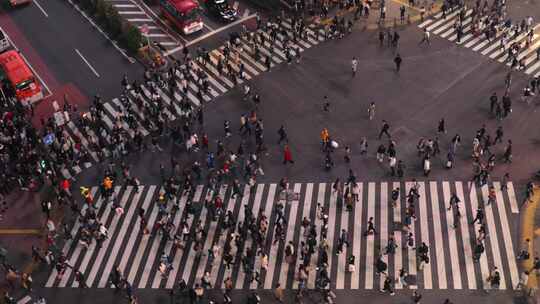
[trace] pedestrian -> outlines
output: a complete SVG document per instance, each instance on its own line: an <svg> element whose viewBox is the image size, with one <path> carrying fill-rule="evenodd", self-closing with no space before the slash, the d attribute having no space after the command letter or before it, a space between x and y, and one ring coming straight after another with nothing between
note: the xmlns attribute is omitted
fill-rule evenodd
<svg viewBox="0 0 540 304"><path fill-rule="evenodd" d="M375 234L377 233L375 229L373 221L374 221L373 217L370 217L367 224L367 229L364 234L364 236L366 236L371 234Z"/></svg>
<svg viewBox="0 0 540 304"><path fill-rule="evenodd" d="M292 154L291 152L288 144L286 144L284 148L284 157L283 164L286 165L288 163L294 164L293 157L292 159Z"/></svg>
<svg viewBox="0 0 540 304"><path fill-rule="evenodd" d="M412 295L412 299L413 303L418 304L419 304L422 297L422 295L416 290L414 290Z"/></svg>
<svg viewBox="0 0 540 304"><path fill-rule="evenodd" d="M351 62L352 76L353 77L355 77L357 71L358 61L356 58L357 57L353 57Z"/></svg>
<svg viewBox="0 0 540 304"><path fill-rule="evenodd" d="M419 44L423 44L425 41L429 46L430 44L430 32L426 29L428 28L424 28L423 32L423 36L421 42L420 40Z"/></svg>
<svg viewBox="0 0 540 304"><path fill-rule="evenodd" d="M325 95L323 98L323 111L325 112L329 112L330 110L330 103L328 99L328 96Z"/></svg>
<svg viewBox="0 0 540 304"><path fill-rule="evenodd" d="M440 133L446 134L445 121L444 117L443 119L442 117L439 121L438 125L437 132Z"/></svg>
<svg viewBox="0 0 540 304"><path fill-rule="evenodd" d="M373 119L375 115L375 103L373 102L372 101L368 107L368 117L370 121L373 120Z"/></svg>
<svg viewBox="0 0 540 304"><path fill-rule="evenodd" d="M382 126L378 136L378 139L382 139L381 138L384 133L388 138L391 138L391 136L389 132L390 126L386 120L382 120Z"/></svg>
<svg viewBox="0 0 540 304"><path fill-rule="evenodd" d="M399 72L400 71L400 67L402 62L402 59L399 53L398 52L395 58L394 57L394 61L396 68L396 72Z"/></svg>
<svg viewBox="0 0 540 304"><path fill-rule="evenodd" d="M280 283L277 283L275 288L274 291L274 297L279 303L283 303L284 296L284 292L283 288L282 288Z"/></svg>

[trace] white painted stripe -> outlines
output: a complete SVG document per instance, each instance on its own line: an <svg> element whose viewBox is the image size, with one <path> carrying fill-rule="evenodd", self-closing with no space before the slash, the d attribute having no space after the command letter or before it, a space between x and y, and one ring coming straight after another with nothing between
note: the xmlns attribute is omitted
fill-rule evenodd
<svg viewBox="0 0 540 304"><path fill-rule="evenodd" d="M420 196L419 198L420 220L420 229L421 239L429 248L433 248L430 246L429 237L428 214L427 207L425 186L424 182L419 182L420 187L418 191ZM433 284L431 267L433 264L433 250L429 250L430 263L424 265L423 270L424 285L424 289L433 289Z"/></svg>
<svg viewBox="0 0 540 304"><path fill-rule="evenodd" d="M225 93L229 90L224 87L217 81L208 73L206 73L208 81L215 87L219 89L222 93ZM192 61L193 65L198 69L202 70L202 69L199 64L195 61Z"/></svg>
<svg viewBox="0 0 540 304"><path fill-rule="evenodd" d="M148 221L148 227L151 231L151 233L147 235L144 235L139 243L139 247L132 263L131 264L132 266L129 271L128 280L131 284L135 285L134 278L135 280L138 270L142 263L141 262L145 251L148 244L151 240L159 238L160 237L152 233L152 231L154 226L154 222L157 220L157 216L159 212L159 208L154 203L154 207ZM158 193L162 190L160 189L156 192Z"/></svg>
<svg viewBox="0 0 540 304"><path fill-rule="evenodd" d="M113 4L114 7L119 8L136 8L137 6L133 4Z"/></svg>
<svg viewBox="0 0 540 304"><path fill-rule="evenodd" d="M239 6L239 2L238 1L234 1L233 5L232 5L234 10L237 10Z"/></svg>
<svg viewBox="0 0 540 304"><path fill-rule="evenodd" d="M362 240L362 224L361 226L362 218L362 210L363 202L362 204L363 196L363 183L358 183L358 196L359 201L354 203L354 225L353 232L354 236L353 241L353 251L352 253L355 257L355 264L356 272L351 273L351 289L359 289L360 266L361 238Z"/></svg>
<svg viewBox="0 0 540 304"><path fill-rule="evenodd" d="M84 274L93 255L96 250L97 245L94 241L84 253L84 257L81 263L78 268L79 271ZM66 270L63 278L58 286L59 287L66 287L72 270L71 268L66 269ZM80 244L76 249L76 253L74 253L70 259L70 265L74 266L74 264L77 260L78 256L82 249ZM106 224L107 219L109 218L109 214L112 208L106 208L100 219L100 222ZM113 197L117 197L121 187L115 187ZM74 281L71 287L78 287L78 282ZM99 204L105 203L105 199L100 199ZM73 261L73 264L71 264L71 261Z"/></svg>
<svg viewBox="0 0 540 304"><path fill-rule="evenodd" d="M537 62L531 66L526 69L525 72L526 74L530 74L540 67L540 60L537 60Z"/></svg>
<svg viewBox="0 0 540 304"><path fill-rule="evenodd" d="M272 211L274 205L274 201L276 192L277 184L273 183L274 184L270 184L270 187L268 192L267 199L265 207L265 215L266 215L269 222L270 224L270 220ZM268 237L271 232L272 227L269 226L267 230L267 234L266 236L267 242L271 242L272 240ZM268 260L269 264L268 267L270 267L270 263L274 258L275 260L275 256L271 256L269 252L265 252L268 256ZM262 275L262 268L260 268L261 273ZM266 272L266 275L268 275L268 272ZM272 271L273 273L273 268ZM271 280L270 283L271 285Z"/></svg>
<svg viewBox="0 0 540 304"><path fill-rule="evenodd" d="M366 238L366 251L365 274L365 289L373 289L374 273L374 244L375 236L368 235ZM374 218L375 214L375 182L369 182L368 187L368 199L367 220L372 217Z"/></svg>
<svg viewBox="0 0 540 304"><path fill-rule="evenodd" d="M345 274L347 270L347 266L346 265L348 246L343 245L343 252L338 255L338 263L337 272L336 289L344 289L345 285ZM342 197L342 210L340 228L346 230L350 239L351 234L351 231L349 231L348 224L349 213L346 208L344 197ZM351 239L346 240L350 243ZM340 232L338 232L338 236L340 236Z"/></svg>
<svg viewBox="0 0 540 304"><path fill-rule="evenodd" d="M503 60L507 58L508 56L508 52L502 49L500 49L496 52L495 52L489 56L490 58L494 59L500 55L503 54L502 58ZM518 42L519 41L527 36L527 33L523 33L514 39L509 40L507 44L505 44L505 49L507 50L514 42Z"/></svg>
<svg viewBox="0 0 540 304"><path fill-rule="evenodd" d="M291 241L293 241L294 235L294 231L301 226L296 224L298 207L298 201L287 202L290 206L289 214L285 217L287 228L286 232L285 247ZM289 271L290 265L285 259L285 254L283 254L281 265L281 269L279 273L279 282L284 288L288 288L287 283L287 279ZM296 183L293 189L294 193L300 193L301 187L301 183ZM293 245L296 252L296 246L294 243Z"/></svg>
<svg viewBox="0 0 540 304"><path fill-rule="evenodd" d="M142 11L118 11L118 14L121 15L146 15L146 13Z"/></svg>
<svg viewBox="0 0 540 304"><path fill-rule="evenodd" d="M127 220L134 210L133 207L136 204L132 204L129 209L127 216L118 216L117 214L113 214L113 218L111 223L108 228L108 232L110 237L104 241L94 262L86 281L86 284L90 287L92 286L95 279L101 266L103 259L108 250L109 245L114 234L121 217ZM125 208L128 200L133 189L133 186L128 186L125 193L122 198L119 205L123 208Z"/></svg>
<svg viewBox="0 0 540 304"><path fill-rule="evenodd" d="M78 49L74 49L75 51L86 64L89 68L95 75L95 76L99 78L100 76L100 75L96 70L90 63L81 53Z"/></svg>
<svg viewBox="0 0 540 304"><path fill-rule="evenodd" d="M324 203L325 198L326 184L324 183L319 183L318 190L317 200L317 204L319 204L323 205ZM308 288L315 288L316 271L310 271L308 275ZM313 223L314 223L316 227L320 227L321 225L321 221L317 215L316 213ZM318 255L314 253L314 264L317 265L318 261ZM359 260L359 257L357 257L357 260ZM319 236L320 238L320 233Z"/></svg>
<svg viewBox="0 0 540 304"><path fill-rule="evenodd" d="M245 18L249 16L250 12L250 11L249 9L245 9L245 10L242 15L242 18Z"/></svg>
<svg viewBox="0 0 540 304"><path fill-rule="evenodd" d="M416 251L407 245L408 251L408 261L409 269L408 274L414 277L417 275L417 266ZM414 238L415 242L415 246L418 246L419 239L415 232L415 221L413 217L411 220L410 229L408 233L412 231ZM404 192L408 194L414 183L410 182L406 182L405 185L406 191ZM410 289L415 289L419 288L415 285L413 286L409 286ZM406 237L408 238L408 234Z"/></svg>
<svg viewBox="0 0 540 304"><path fill-rule="evenodd" d="M489 289L489 284L486 283L486 280L489 275L489 271L487 259L487 254L485 251L480 257L480 269L482 277L481 278L482 285L484 289ZM468 184L470 195L471 208L476 211L478 208L478 199L476 191L476 187L470 181ZM479 236L479 231L473 226L474 233L477 240Z"/></svg>
<svg viewBox="0 0 540 304"><path fill-rule="evenodd" d="M44 16L48 18L49 17L47 13L44 9L39 3L37 0L33 0L32 3L34 3L44 15Z"/></svg>
<svg viewBox="0 0 540 304"><path fill-rule="evenodd" d="M503 232L504 246L506 251L506 255L510 272L511 280L511 288L516 288L519 280L519 276L516 263L516 259L513 246L513 242L511 236L511 232L504 203L503 195L500 189L500 182L494 182L493 185L496 190L496 197L497 209L499 214L502 232Z"/></svg>
<svg viewBox="0 0 540 304"><path fill-rule="evenodd" d="M492 252L494 260L494 266L498 268L499 270L501 280L500 281L500 289L506 289L506 283L503 265L499 247L498 240L497 232L493 214L492 205L487 205L488 199L488 186L484 185L481 189L485 212L485 216L488 228L489 234L489 241L491 245Z"/></svg>
<svg viewBox="0 0 540 304"><path fill-rule="evenodd" d="M438 191L437 182L431 181L430 184L430 197L432 209L432 221L434 228L434 243L432 247L435 252L436 260L438 281L438 285L439 289L447 289L446 263L445 259L444 244L443 232L441 223L440 210L440 206L438 196ZM432 263L435 263L435 260L432 260Z"/></svg>
<svg viewBox="0 0 540 304"><path fill-rule="evenodd" d="M519 213L519 210L516 198L516 193L515 195L514 187L512 182L508 182L507 185L507 192L509 199L512 213Z"/></svg>
<svg viewBox="0 0 540 304"><path fill-rule="evenodd" d="M454 223L454 210L452 209L446 211L445 214L447 222L448 239L450 251L450 255L452 267L453 289L462 289L461 272L459 262L459 254L457 249L456 232L453 227ZM443 194L445 205L450 201L451 195L450 186L449 182L445 181L443 183ZM459 199L463 201L463 197Z"/></svg>
<svg viewBox="0 0 540 304"><path fill-rule="evenodd" d="M381 182L380 199L380 248L384 251L387 245L388 241L388 203L389 205L388 196L388 184L385 182ZM380 282L380 287L384 286L385 276L379 276ZM382 259L388 264L388 255L382 255ZM389 274L389 268L388 271Z"/></svg>
<svg viewBox="0 0 540 304"><path fill-rule="evenodd" d="M182 250L182 256L188 254L186 262L183 268L182 278L185 282L189 282L189 278L194 267L194 260L196 253L194 249L194 242L192 242L191 246L187 247ZM208 229L205 242L208 249L213 243L217 228L218 221L211 221ZM203 253L200 259L198 271L197 271L195 280L199 280L203 275L206 267L207 261L207 255L204 255L204 250L200 252ZM220 188L219 195L223 202L226 202L225 197L228 186L223 184ZM192 225L194 216L189 218L188 223L190 229L193 229ZM169 279L175 280L171 273L169 275ZM176 264L179 269L180 265ZM210 215L206 214L207 218ZM218 258L216 256L216 261Z"/></svg>
<svg viewBox="0 0 540 304"><path fill-rule="evenodd" d="M174 268L170 272L166 284L166 288L169 289L173 288L174 283L178 272L180 268L180 262L185 251L189 251L191 249L186 247L187 248L177 249L175 252L174 257L170 256L169 258L173 261L172 264ZM188 198L188 194L184 194L181 198L179 202L179 206L185 206ZM194 216L189 216L187 222L188 227L191 227L193 220ZM202 186L199 186L198 186L195 194L202 193ZM193 201L200 202L200 195L196 201L195 196ZM184 212L185 210L183 209L178 211ZM205 213L204 209L201 211L201 215L204 211ZM201 187L200 191L199 187Z"/></svg>
<svg viewBox="0 0 540 304"><path fill-rule="evenodd" d="M140 234L140 219L134 225L133 230L124 249L122 253L122 258L118 266L121 273L124 274L124 271L126 268L127 263L131 255L131 253L136 244L137 238ZM155 186L150 186L154 188L150 188L143 202L142 208L147 211L153 196L155 190ZM157 208L156 204L153 204L155 209Z"/></svg>
<svg viewBox="0 0 540 304"><path fill-rule="evenodd" d="M153 22L153 20L149 18L129 18L131 19L126 19L130 22Z"/></svg>
<svg viewBox="0 0 540 304"><path fill-rule="evenodd" d="M140 191L134 195L129 204L130 206L125 216L124 215L124 220L116 237L115 236L114 244L112 248L105 267L101 273L100 271L101 278L98 283L98 288L105 288L109 279L112 268L124 242L124 238L135 213L135 210L141 197L142 191L138 190ZM149 193L153 194L155 190L155 186L149 186ZM121 255L125 254L125 247L123 247ZM108 237L112 238L112 234Z"/></svg>
<svg viewBox="0 0 540 304"><path fill-rule="evenodd" d="M168 35L159 33L150 33L142 36L149 37L168 37Z"/></svg>
<svg viewBox="0 0 540 304"><path fill-rule="evenodd" d="M457 10L451 13L452 14L447 15L447 19L441 19L432 24L427 27L427 30L430 31L435 28L444 23L447 21L451 21L451 19L459 13L459 10Z"/></svg>
<svg viewBox="0 0 540 304"><path fill-rule="evenodd" d="M402 242L402 236L401 231L395 229L394 234L394 238L397 245L399 246L394 254L394 268L395 288L398 289L404 288L399 280L399 273L403 266L403 261L402 256L403 248L407 248ZM400 187L400 195L397 201L395 206L393 206L393 223L401 223L401 206L402 198L401 194L403 191L400 186L400 182L393 182L392 186L392 190Z"/></svg>
<svg viewBox="0 0 540 304"><path fill-rule="evenodd" d="M81 225L80 221L77 219L74 224L70 232L72 238L66 241L62 249L63 256L67 256L68 252L72 245L75 239L75 235L78 231ZM44 287L52 287L56 278L57 274L58 274L56 268L53 269ZM88 209L88 204L84 203L82 207L80 212L83 217ZM94 198L97 191L98 187L92 187L90 191L92 198ZM101 204L101 197L96 203L96 208Z"/></svg>
<svg viewBox="0 0 540 304"><path fill-rule="evenodd" d="M178 45L178 43L173 41L160 41L159 44L163 46L173 46Z"/></svg>
<svg viewBox="0 0 540 304"><path fill-rule="evenodd" d="M21 299L17 301L17 304L25 304L29 303L32 299L31 297L27 295L28 296L26 296Z"/></svg>
<svg viewBox="0 0 540 304"><path fill-rule="evenodd" d="M301 221L302 221L304 217L310 218L310 210L312 206L313 187L313 183L307 183L306 185L306 189L304 197L304 201L302 214L300 216ZM293 289L298 289L298 280L294 279L293 280ZM301 235L300 233L299 240L305 239L302 235L305 231L305 229L300 229ZM295 269L295 278L296 276L296 271L299 268ZM298 262L295 264L298 265Z"/></svg>
<svg viewBox="0 0 540 304"><path fill-rule="evenodd" d="M274 245L273 242L276 237L275 232L274 232L272 240L268 240L272 243L270 251L268 254L269 265L268 266L268 270L266 273L264 284L264 288L267 289L271 289L272 287L273 278L276 274L276 267L278 251L279 246L279 242ZM269 229L273 229L276 227L271 227L273 228L269 228Z"/></svg>
<svg viewBox="0 0 540 304"><path fill-rule="evenodd" d="M336 249L334 245L334 236L336 232L336 225L337 207L336 209L338 194L337 196L337 191L332 190L330 194L330 198L328 212L328 229L327 234L328 248L327 253L328 251L328 265L327 270L330 277L332 277L333 269L332 264L333 266L333 261L336 255L335 256ZM339 230L337 233L339 234Z"/></svg>
<svg viewBox="0 0 540 304"><path fill-rule="evenodd" d="M475 272L473 258L472 260L473 254L471 244L472 241L470 237L469 230L469 219L472 223L473 216L469 216L469 212L467 206L468 204L463 203L462 216L460 220L460 224L461 234L463 245L465 263L467 274L468 289L477 289L476 282ZM457 196L461 198L465 203L465 197L464 195L462 182L456 182L455 184Z"/></svg>
<svg viewBox="0 0 540 304"><path fill-rule="evenodd" d="M264 191L264 184L258 184L255 193L255 197L253 203L252 211L254 216L258 219L259 217L259 211L261 207L262 196ZM236 289L240 289L244 286L244 282L246 279L246 274L242 269L238 269L238 274L236 278L236 282L235 287ZM247 238L243 250L246 250L246 248L251 247L251 243L253 242L253 238ZM247 196L244 192L244 198L248 199L242 199L242 206L246 206L248 202L249 196L249 191ZM244 221L244 215L245 211L241 213L241 217L238 221ZM226 278L231 276L226 274L222 277ZM272 229L270 226L268 229ZM246 188L249 189L247 185ZM259 271L261 269L259 266ZM264 214L267 216L269 215Z"/></svg>

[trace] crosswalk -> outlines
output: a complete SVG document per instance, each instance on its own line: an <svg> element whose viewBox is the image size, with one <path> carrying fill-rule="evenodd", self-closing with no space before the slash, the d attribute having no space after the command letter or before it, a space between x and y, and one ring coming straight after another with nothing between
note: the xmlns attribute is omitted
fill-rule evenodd
<svg viewBox="0 0 540 304"><path fill-rule="evenodd" d="M537 59L536 51L540 46L540 36L537 32L540 26L540 24L532 26L534 33L531 42L527 45L527 33L523 32L515 36L511 30L505 38L502 31L498 31L495 38L487 39L484 33L480 31L475 35L473 25L472 9L466 9L464 13L464 17L461 24L463 29L461 37L458 37L455 24L459 22L460 9L452 12L448 12L445 18L441 12L419 24L419 28L424 29L432 33L457 44L463 47L468 48L500 63L511 67L511 63L508 59L508 55L507 50L513 43L520 44L522 48L517 58L518 61L523 60L524 65L523 72L532 76L540 76L540 60Z"/></svg>
<svg viewBox="0 0 540 304"><path fill-rule="evenodd" d="M128 22L140 29L144 26L148 29L148 33L143 35L153 42L158 42L164 49L171 49L178 46L180 43L173 35L164 30L162 26L158 25L155 20L157 16L150 16L147 9L143 8L140 4L133 0L109 0L110 4L115 8L120 16Z"/></svg>
<svg viewBox="0 0 540 304"><path fill-rule="evenodd" d="M70 166L62 170L63 177L72 178L99 161L97 151L91 147L90 143L98 142L100 138L105 138L105 143L109 142L109 135L117 121L117 117L121 114L125 115L126 111L119 98L115 98L104 104L105 111L102 120L105 126L105 131L100 134L91 129L81 130L73 121L69 121L64 128L65 137L72 145L89 152L90 161L74 166ZM186 97L193 107L197 108L204 102L208 102L235 88L236 84L226 76L220 74L217 70L217 58L222 55L223 45L210 52L210 62L204 62L194 61L194 67L204 73L209 82L209 94L202 94L202 97L197 94L197 85L193 82L199 79L195 71L190 72L194 79L188 81ZM254 58L254 52L246 39L242 38L239 43L243 50L238 58L238 63L230 65L238 72L240 63L244 65L247 80L252 79L267 71L262 61ZM182 92L180 86L171 94L168 90L157 87L157 91L164 103L164 112L172 122L185 115L180 106ZM267 41L264 46L259 46L262 56L271 56L271 68L286 61L284 46L281 42L284 38L280 34L274 47ZM324 41L320 31L314 27L307 27L307 36L303 37L291 44L301 52ZM145 116L142 110L134 101L137 96L131 91L128 98L135 113L134 117L138 123L138 128L144 137L150 133L141 122ZM143 94L139 97L147 104L152 100L152 92L142 83ZM133 137L133 131L129 127L127 122L123 121L120 126ZM282 23L286 29L291 30L291 24L286 20ZM102 152L106 156L113 154L105 147ZM238 81L239 85L243 83L243 79ZM131 1L129 0L113 0L117 1ZM180 79L176 80L180 84Z"/></svg>
<svg viewBox="0 0 540 304"><path fill-rule="evenodd" d="M294 183L289 186L299 196L286 203L284 216L286 221L285 242L292 241L296 244L303 240L301 222L305 216L320 228L321 220L316 216L318 203L326 207L329 217L328 229L329 257L328 267L333 289L381 289L384 278L375 273L374 264L392 236L399 246L394 254L383 256L390 276L397 278L400 269L404 268L417 281L406 288L437 289L489 289L486 279L490 270L497 266L501 274L501 289L514 289L519 281L515 254L518 249L513 239L519 209L513 183L509 182L503 191L499 181L479 188L469 182L453 181L421 181L419 190L420 198L416 207L417 218L410 226L417 243L424 242L429 245L430 262L420 271L417 267L416 253L407 246L407 233L404 229L406 195L414 182L359 182L358 200L351 211L346 211L342 200L333 189L331 183ZM99 249L94 242L86 249L78 245L77 237L66 242L62 250L73 269L68 268L62 278L58 279L56 270L51 271L45 287L78 287L74 277L74 270L82 271L89 287L110 288L109 278L113 267L118 267L133 286L139 288L171 288L182 279L191 284L199 281L203 274L209 271L213 288L222 288L225 277L231 277L236 289L272 289L278 282L288 289L298 289L298 283L294 280L299 261L288 264L284 258L284 244L273 245L274 206L279 199L279 185L271 183L244 187L242 197L231 197L232 187L222 183L215 191L222 197L225 210L233 212L236 221L244 221L244 208L249 208L255 216L263 213L268 216L270 224L264 248L269 257L268 270L263 270L258 258L255 267L261 272L260 283L249 281L238 263L225 270L221 253L227 234L222 232L218 221L212 221L205 207L187 219L188 225L200 221L206 232L202 253L206 253L216 243L220 249L213 265L206 255L195 257L192 240L188 241L183 249L176 248L171 241L165 241L156 233L143 235L137 210L142 207L149 228L160 219L155 201L163 189L155 185L140 186L138 190L130 186L115 187L114 194L118 203L126 211L121 215L116 214L100 195L97 187L90 188L96 203L98 219L109 229L108 237ZM472 260L472 249L479 234L478 223L472 224L478 206L484 206L487 230L486 251L477 263ZM200 184L189 197L185 195L180 198L180 208L171 212L176 229L186 214L185 205L188 200L201 206L209 190ZM348 230L350 246L340 255L334 254L341 229ZM158 270L159 261L162 254L169 255L174 268L165 279ZM461 217L455 217L454 212L446 210L453 192L460 198ZM372 216L377 231L375 235L364 236L368 221ZM400 198L394 207L389 201L392 190L400 187ZM496 188L496 202L487 206L489 185ZM346 272L347 257L355 255L355 272ZM308 287L313 289L315 281L315 269L309 272ZM78 220L72 230L74 236L80 225ZM249 237L243 249L252 244ZM83 215L87 210L86 204L82 210ZM395 288L405 288L399 284Z"/></svg>

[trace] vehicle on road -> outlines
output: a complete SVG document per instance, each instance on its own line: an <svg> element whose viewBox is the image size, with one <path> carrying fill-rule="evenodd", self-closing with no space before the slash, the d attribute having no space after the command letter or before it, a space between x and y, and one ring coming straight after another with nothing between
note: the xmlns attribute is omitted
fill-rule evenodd
<svg viewBox="0 0 540 304"><path fill-rule="evenodd" d="M236 10L228 4L227 0L206 0L206 6L209 13L221 21L229 22L237 20L237 10Z"/></svg>
<svg viewBox="0 0 540 304"><path fill-rule="evenodd" d="M25 4L29 4L33 1L29 0L8 0L9 3L11 7L15 7L20 6Z"/></svg>
<svg viewBox="0 0 540 304"><path fill-rule="evenodd" d="M198 3L192 0L160 0L160 8L164 17L175 25L185 36L199 31L203 29L203 24L201 16L201 10Z"/></svg>
<svg viewBox="0 0 540 304"><path fill-rule="evenodd" d="M0 80L3 84L3 88L7 89L8 93L12 93L24 106L42 99L43 97L43 93L40 85L32 71L23 59L21 55L15 50L9 50L0 54Z"/></svg>

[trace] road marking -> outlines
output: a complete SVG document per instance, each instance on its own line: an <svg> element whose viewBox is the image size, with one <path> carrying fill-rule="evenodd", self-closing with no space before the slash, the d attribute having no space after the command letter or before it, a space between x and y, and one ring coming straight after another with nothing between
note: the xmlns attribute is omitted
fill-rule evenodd
<svg viewBox="0 0 540 304"><path fill-rule="evenodd" d="M380 187L380 243L379 247L383 250L387 247L388 241L388 182L381 182ZM385 277L381 275L379 279L380 283L379 287L384 285ZM384 261L388 264L388 259L389 255L381 254Z"/></svg>
<svg viewBox="0 0 540 304"><path fill-rule="evenodd" d="M210 30L210 31L214 31L214 29L209 26L205 23L203 23L203 26Z"/></svg>
<svg viewBox="0 0 540 304"><path fill-rule="evenodd" d="M464 204L463 215L460 219L460 226L464 253L467 276L468 288L471 289L477 289L476 284L476 279L474 268L473 254L471 244L471 240L469 232L469 221L473 222L473 218L472 214L469 218L469 212L466 204ZM464 202L465 199L462 182L455 182L456 193Z"/></svg>
<svg viewBox="0 0 540 304"><path fill-rule="evenodd" d="M419 193L420 197L419 198L420 220L420 238L430 249L429 235L429 228L427 220L428 218L428 211L427 207L425 186L424 182L419 182L420 186ZM431 266L434 263L424 263L423 267L424 289L433 289ZM428 254L431 262L434 260L433 255L433 250L430 250Z"/></svg>
<svg viewBox="0 0 540 304"><path fill-rule="evenodd" d="M135 8L138 6L131 4L115 4L112 6L119 8Z"/></svg>
<svg viewBox="0 0 540 304"><path fill-rule="evenodd" d="M37 0L35 0L32 2L36 4L36 5L47 18L49 17L45 10L43 8L39 3Z"/></svg>
<svg viewBox="0 0 540 304"><path fill-rule="evenodd" d="M439 289L447 289L447 281L445 260L444 251L444 241L443 232L441 224L440 210L440 206L438 194L437 189L437 183L432 181L430 184L430 197L432 208L432 222L434 229L435 234L434 239L434 243L432 248L434 248L436 260L438 277ZM434 262L433 258L431 262Z"/></svg>
<svg viewBox="0 0 540 304"><path fill-rule="evenodd" d="M133 18L129 19L126 19L130 22L153 22L153 20L149 18Z"/></svg>
<svg viewBox="0 0 540 304"><path fill-rule="evenodd" d="M29 303L32 299L31 297L27 295L27 296L24 297L17 302L17 304L24 304Z"/></svg>
<svg viewBox="0 0 540 304"><path fill-rule="evenodd" d="M374 275L373 271L374 269L374 244L375 234L371 235L366 235L366 260L365 267L365 289L373 289L373 285ZM373 217L375 222L375 183L371 181L368 185L368 195L367 197L368 201L367 216L367 220Z"/></svg>
<svg viewBox="0 0 540 304"><path fill-rule="evenodd" d="M4 229L0 229L0 235L29 235L27 234L34 235L39 235L41 234L41 230L39 229L14 229L6 228Z"/></svg>
<svg viewBox="0 0 540 304"><path fill-rule="evenodd" d="M145 12L141 11L119 11L118 14L121 15L146 15Z"/></svg>
<svg viewBox="0 0 540 304"><path fill-rule="evenodd" d="M165 34L143 34L143 36L148 37L169 37Z"/></svg>
<svg viewBox="0 0 540 304"><path fill-rule="evenodd" d="M87 65L98 78L100 77L100 76L94 68L88 61L81 53L78 49L75 49L76 52Z"/></svg>
<svg viewBox="0 0 540 304"><path fill-rule="evenodd" d="M509 199L512 213L519 213L519 208L517 203L516 196L513 184L512 182L507 182L507 192Z"/></svg>
<svg viewBox="0 0 540 304"><path fill-rule="evenodd" d="M250 10L248 9L246 9L243 14L242 16L243 18L249 16Z"/></svg>
<svg viewBox="0 0 540 304"><path fill-rule="evenodd" d="M447 222L448 239L450 252L451 264L452 265L451 269L453 281L453 289L462 289L462 285L460 268L459 263L459 257L457 248L456 231L453 225L454 225L456 219L454 213L453 207L449 210L445 209L445 214ZM446 202L450 203L451 195L450 183L444 180L443 185L443 206L446 207ZM460 198L462 200L464 199Z"/></svg>
<svg viewBox="0 0 540 304"><path fill-rule="evenodd" d="M255 17L258 14L253 14L251 15L246 17L238 20L225 26L213 31L199 37L191 41L187 42L184 46L180 46L170 50L165 53L165 56L169 56L181 50L185 47L187 47L207 38L218 33L236 25Z"/></svg>
<svg viewBox="0 0 540 304"><path fill-rule="evenodd" d="M403 267L403 260L402 255L403 249L407 247L402 242L402 234L400 230L394 229L394 235L395 243L399 246L394 254L394 278L396 278L395 285L396 289L401 289L404 287L398 279L400 271ZM393 223L401 223L401 208L403 193L402 187L400 187L400 182L393 182L392 186L392 190L395 189L400 188L399 192L399 196L395 206L393 208Z"/></svg>

